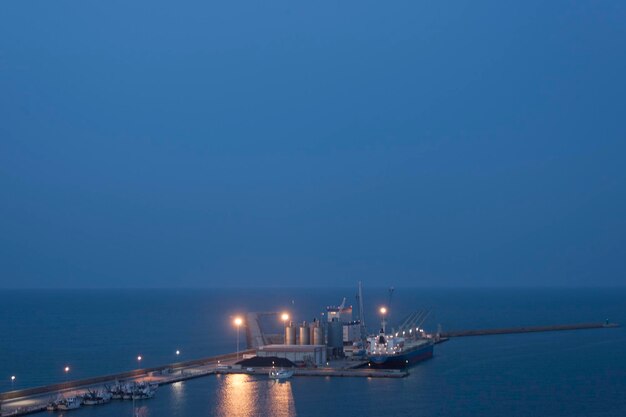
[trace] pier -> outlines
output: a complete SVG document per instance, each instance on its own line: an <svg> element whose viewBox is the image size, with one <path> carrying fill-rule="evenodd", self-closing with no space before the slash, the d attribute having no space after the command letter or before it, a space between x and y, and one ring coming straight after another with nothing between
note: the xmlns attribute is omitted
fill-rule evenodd
<svg viewBox="0 0 626 417"><path fill-rule="evenodd" d="M508 328L485 329L465 330L442 332L440 334L441 339L447 339L457 337L484 336L494 335L526 333L564 331L615 328L619 327L620 324L605 322L603 323L584 323L559 325L537 326L531 326Z"/></svg>
<svg viewBox="0 0 626 417"><path fill-rule="evenodd" d="M324 368L294 368L294 376L303 377L344 377L367 378L403 378L409 375L409 372L405 370L391 369L348 368L339 368L332 366ZM219 370L215 373L222 374L239 374L262 375L267 376L271 368L264 367L262 368L256 368L250 371L242 369Z"/></svg>

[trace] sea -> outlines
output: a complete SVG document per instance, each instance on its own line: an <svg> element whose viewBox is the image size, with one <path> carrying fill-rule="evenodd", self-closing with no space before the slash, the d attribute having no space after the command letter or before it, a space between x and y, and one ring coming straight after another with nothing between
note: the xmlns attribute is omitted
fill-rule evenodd
<svg viewBox="0 0 626 417"><path fill-rule="evenodd" d="M142 403L141 415L154 417L263 416L556 416L626 416L626 327L602 329L457 338L436 346L433 358L410 369L410 376L400 379L297 377L278 384L263 376L235 375L210 376L160 387L155 398ZM297 321L318 319L328 305L339 305L344 299L356 309L355 288L244 288L238 289L22 290L0 290L0 392L23 388L199 358L236 351L237 332L232 319L249 311L287 311ZM378 307L388 305L390 327L414 310L430 310L425 329L457 330L609 321L626 324L626 288L399 288L367 287L363 290L364 318L371 332L379 329ZM130 402L114 402L104 406L83 408L69 412L74 417L115 417L132 415ZM246 344L243 332L239 336L242 349Z"/></svg>

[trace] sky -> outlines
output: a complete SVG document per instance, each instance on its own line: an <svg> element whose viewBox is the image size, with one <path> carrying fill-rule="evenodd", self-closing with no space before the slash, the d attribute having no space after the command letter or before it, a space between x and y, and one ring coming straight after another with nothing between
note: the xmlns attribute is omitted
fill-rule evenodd
<svg viewBox="0 0 626 417"><path fill-rule="evenodd" d="M370 286L621 286L626 284L626 5L623 1L351 1L106 1L4 1L0 2L0 288L352 286L359 280Z"/></svg>

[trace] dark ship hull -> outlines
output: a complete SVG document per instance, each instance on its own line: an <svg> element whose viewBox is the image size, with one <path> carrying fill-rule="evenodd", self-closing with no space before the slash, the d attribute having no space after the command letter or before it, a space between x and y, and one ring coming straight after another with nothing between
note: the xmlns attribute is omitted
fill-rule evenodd
<svg viewBox="0 0 626 417"><path fill-rule="evenodd" d="M371 368L384 369L401 369L409 367L428 359L432 358L434 349L434 345L432 342L428 342L407 350L399 354L389 355L370 355L368 358L368 364Z"/></svg>

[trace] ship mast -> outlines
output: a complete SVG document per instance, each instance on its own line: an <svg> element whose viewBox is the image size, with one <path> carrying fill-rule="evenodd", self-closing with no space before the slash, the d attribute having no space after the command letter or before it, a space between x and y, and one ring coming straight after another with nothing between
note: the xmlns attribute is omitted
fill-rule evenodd
<svg viewBox="0 0 626 417"><path fill-rule="evenodd" d="M357 296L358 300L359 315L360 337L361 341L364 342L366 341L366 330L364 316L363 302L362 291L362 283L360 280L358 283L358 292Z"/></svg>

